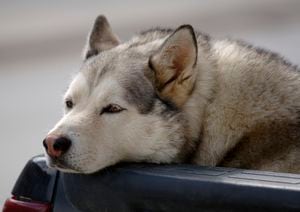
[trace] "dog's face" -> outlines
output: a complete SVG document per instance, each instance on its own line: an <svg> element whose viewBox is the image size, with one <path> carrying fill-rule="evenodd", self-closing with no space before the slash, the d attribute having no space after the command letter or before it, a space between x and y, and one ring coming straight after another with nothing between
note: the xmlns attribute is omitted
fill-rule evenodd
<svg viewBox="0 0 300 212"><path fill-rule="evenodd" d="M145 161L159 163L167 163L179 160L182 147L185 143L184 126L184 120L181 112L181 108L188 98L196 77L193 71L197 57L197 48L194 34L192 28L188 26L181 27L170 36L159 36L154 33L149 37L146 36L134 39L127 43L121 44L111 30L107 21L103 16L99 16L90 35L85 53L85 59L80 71L70 85L64 97L65 109L64 116L49 133L44 142L48 165L67 172L91 173L121 161Z"/></svg>

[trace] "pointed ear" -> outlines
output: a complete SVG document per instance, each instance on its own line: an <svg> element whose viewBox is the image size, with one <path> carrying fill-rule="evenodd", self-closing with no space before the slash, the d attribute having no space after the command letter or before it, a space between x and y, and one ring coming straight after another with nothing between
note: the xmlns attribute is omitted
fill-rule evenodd
<svg viewBox="0 0 300 212"><path fill-rule="evenodd" d="M195 81L197 72L195 68L197 60L197 42L195 34L192 26L188 25L183 25L178 28L162 45L160 49L153 55L149 58L149 64L150 68L154 71L155 79L155 84L157 91L161 98L166 99L174 103L178 107L182 106L188 98L194 86Z"/></svg>
<svg viewBox="0 0 300 212"><path fill-rule="evenodd" d="M89 35L88 38L86 46L83 54L85 59L98 54L99 52L107 50L119 45L120 42L116 35L115 36L105 16L101 15L96 18L92 30Z"/></svg>

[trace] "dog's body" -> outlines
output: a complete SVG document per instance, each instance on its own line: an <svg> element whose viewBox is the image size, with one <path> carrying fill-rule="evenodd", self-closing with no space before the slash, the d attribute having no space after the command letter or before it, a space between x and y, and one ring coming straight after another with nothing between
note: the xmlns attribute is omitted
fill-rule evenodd
<svg viewBox="0 0 300 212"><path fill-rule="evenodd" d="M65 96L67 107L65 115L49 134L44 143L47 150L49 165L65 171L90 173L121 161L143 161L159 163L190 162L201 165L234 167L300 173L300 71L277 55L238 41L224 40L215 40L202 33L195 34L190 26L181 26L177 30L155 29L144 32L125 43L121 44L110 28L105 18L101 15L96 21L89 38L85 53L85 60L80 72L72 82ZM64 144L67 148L52 147L59 137L65 137L71 141L71 145Z"/></svg>

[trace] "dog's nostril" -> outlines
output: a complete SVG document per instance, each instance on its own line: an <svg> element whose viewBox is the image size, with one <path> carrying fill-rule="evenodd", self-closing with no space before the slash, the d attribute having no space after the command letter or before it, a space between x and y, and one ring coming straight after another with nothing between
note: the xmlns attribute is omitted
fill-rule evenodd
<svg viewBox="0 0 300 212"><path fill-rule="evenodd" d="M46 143L46 139L43 140L43 145L46 150L48 150L48 147Z"/></svg>
<svg viewBox="0 0 300 212"><path fill-rule="evenodd" d="M65 152L68 150L71 145L71 141L67 138L63 137L59 137L61 138L56 139L53 145L53 149L56 151L60 151Z"/></svg>

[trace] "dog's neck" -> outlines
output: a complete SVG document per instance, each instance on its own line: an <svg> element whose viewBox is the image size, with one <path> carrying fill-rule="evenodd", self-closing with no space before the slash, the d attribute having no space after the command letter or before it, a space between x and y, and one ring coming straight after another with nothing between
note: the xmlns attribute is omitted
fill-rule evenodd
<svg viewBox="0 0 300 212"><path fill-rule="evenodd" d="M201 56L203 57L198 58L198 63L194 70L198 72L196 83L191 95L188 100L183 107L182 114L185 120L185 135L186 141L183 152L181 154L185 161L190 159L185 157L187 155L191 156L196 150L198 146L201 141L201 136L203 125L205 121L205 113L206 109L212 100L214 96L214 92L213 88L216 81L215 74L215 70L214 66L207 57Z"/></svg>

